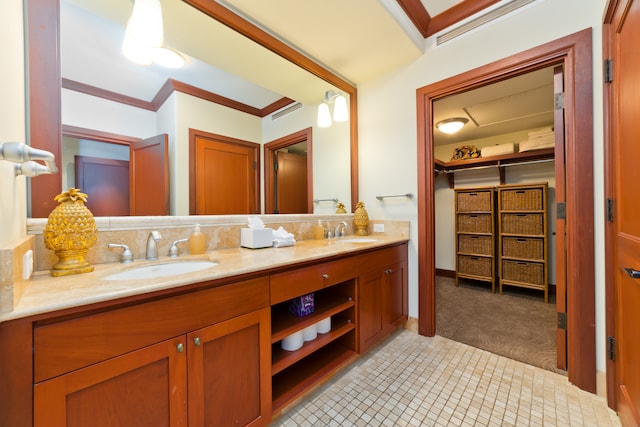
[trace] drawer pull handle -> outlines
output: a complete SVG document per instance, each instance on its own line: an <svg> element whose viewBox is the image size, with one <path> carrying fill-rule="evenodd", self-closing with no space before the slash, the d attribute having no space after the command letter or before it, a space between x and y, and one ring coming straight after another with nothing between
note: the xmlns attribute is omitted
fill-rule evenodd
<svg viewBox="0 0 640 427"><path fill-rule="evenodd" d="M630 278L636 279L640 278L640 270L636 270L632 268L624 268L624 270Z"/></svg>
<svg viewBox="0 0 640 427"><path fill-rule="evenodd" d="M479 236L470 236L471 239L479 239Z"/></svg>
<svg viewBox="0 0 640 427"><path fill-rule="evenodd" d="M470 217L472 218L476 218L479 216L475 214L471 214Z"/></svg>
<svg viewBox="0 0 640 427"><path fill-rule="evenodd" d="M524 194L525 192L525 190L517 190L516 193L519 194Z"/></svg>
<svg viewBox="0 0 640 427"><path fill-rule="evenodd" d="M390 275L393 271L392 269L385 269L384 272L386 275Z"/></svg>
<svg viewBox="0 0 640 427"><path fill-rule="evenodd" d="M184 350L184 344L182 343L178 343L180 344L177 344L176 348L179 353L182 353Z"/></svg>
<svg viewBox="0 0 640 427"><path fill-rule="evenodd" d="M522 238L515 239L519 242L527 242L527 240Z"/></svg>
<svg viewBox="0 0 640 427"><path fill-rule="evenodd" d="M526 214L516 214L516 216L521 217L525 217L528 215Z"/></svg>
<svg viewBox="0 0 640 427"><path fill-rule="evenodd" d="M528 264L524 262L517 262L518 265L525 266Z"/></svg>
<svg viewBox="0 0 640 427"><path fill-rule="evenodd" d="M469 193L469 196L477 196L477 193Z"/></svg>
<svg viewBox="0 0 640 427"><path fill-rule="evenodd" d="M329 279L329 275L327 273L323 273L325 274L322 274L322 278L325 279Z"/></svg>
<svg viewBox="0 0 640 427"><path fill-rule="evenodd" d="M201 341L199 337L195 337L197 338L194 338L194 343L196 346L200 346L201 345Z"/></svg>

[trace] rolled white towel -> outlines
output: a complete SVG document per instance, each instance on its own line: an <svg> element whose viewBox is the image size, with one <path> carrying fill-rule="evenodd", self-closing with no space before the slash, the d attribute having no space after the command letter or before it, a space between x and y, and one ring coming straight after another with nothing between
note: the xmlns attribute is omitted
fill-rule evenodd
<svg viewBox="0 0 640 427"><path fill-rule="evenodd" d="M295 244L295 240L293 239L274 239L273 242L273 247L281 247L292 246Z"/></svg>

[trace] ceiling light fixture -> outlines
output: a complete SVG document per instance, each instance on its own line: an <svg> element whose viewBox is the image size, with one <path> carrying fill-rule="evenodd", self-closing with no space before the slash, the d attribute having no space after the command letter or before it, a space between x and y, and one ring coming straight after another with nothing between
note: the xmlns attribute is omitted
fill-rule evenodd
<svg viewBox="0 0 640 427"><path fill-rule="evenodd" d="M346 97L341 93L337 93L331 90L325 92L325 96L318 108L318 113L317 122L319 127L323 128L331 126L333 121L338 122L346 122L349 118L349 112ZM333 119L330 110L330 105L333 104Z"/></svg>
<svg viewBox="0 0 640 427"><path fill-rule="evenodd" d="M452 134L457 132L462 129L462 128L468 121L468 119L460 117L452 118L446 119L441 121L436 124L436 128L442 132L448 134Z"/></svg>

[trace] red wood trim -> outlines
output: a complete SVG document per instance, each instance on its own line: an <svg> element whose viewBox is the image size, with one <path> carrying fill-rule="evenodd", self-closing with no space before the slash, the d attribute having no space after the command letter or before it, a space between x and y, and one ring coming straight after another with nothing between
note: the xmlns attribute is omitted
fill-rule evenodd
<svg viewBox="0 0 640 427"><path fill-rule="evenodd" d="M32 147L52 152L59 163L62 157L61 138L61 101L59 51L59 0L27 0L25 4L25 12L27 16L27 31L29 98L29 142ZM57 205L53 198L61 192L62 184L61 173L40 175L31 184L31 216L45 218Z"/></svg>
<svg viewBox="0 0 640 427"><path fill-rule="evenodd" d="M62 125L62 134L65 136L81 139L87 139L121 145L129 145L142 139L133 137L90 129L67 125Z"/></svg>
<svg viewBox="0 0 640 427"><path fill-rule="evenodd" d="M307 208L308 213L313 213L313 168L312 145L312 127L294 133L264 144L264 171L265 193L265 213L269 214L274 212L273 200L275 199L275 193L272 169L269 165L273 165L275 158L275 151L303 141L307 141L307 193L308 195Z"/></svg>
<svg viewBox="0 0 640 427"><path fill-rule="evenodd" d="M196 97L227 107L250 114L255 116L262 117L260 109L242 103L220 95L215 94L199 88L176 80L170 79L171 82L175 91L181 92Z"/></svg>
<svg viewBox="0 0 640 427"><path fill-rule="evenodd" d="M418 226L419 332L424 335L435 334L434 238L435 230L433 170L434 164L432 130L432 102L437 98L464 90L484 85L553 64L564 64L566 74L566 113L567 239L568 254L567 261L567 277L572 279L567 282L569 338L568 346L569 358L569 381L583 389L594 393L596 387L595 308L594 233L593 202L593 153L592 64L591 29L587 29L433 84L417 89L418 155Z"/></svg>
<svg viewBox="0 0 640 427"><path fill-rule="evenodd" d="M151 102L154 108L154 111L157 111L171 95L174 91L174 87L172 79L167 79L163 85L160 89L156 94Z"/></svg>
<svg viewBox="0 0 640 427"><path fill-rule="evenodd" d="M62 88L109 100L123 104L152 111L156 111L152 103L132 97L107 90L65 78L62 78Z"/></svg>
<svg viewBox="0 0 640 427"><path fill-rule="evenodd" d="M285 97L284 97L266 106L260 110L261 117L269 116L268 115L285 107L296 102L295 100Z"/></svg>
<svg viewBox="0 0 640 427"><path fill-rule="evenodd" d="M448 9L432 18L429 24L426 37L428 37L467 18L476 13L498 2L500 0L464 0L464 1Z"/></svg>
<svg viewBox="0 0 640 427"><path fill-rule="evenodd" d="M452 278L455 278L455 272L454 270L442 269L436 268L435 275L436 273L436 276Z"/></svg>
<svg viewBox="0 0 640 427"><path fill-rule="evenodd" d="M424 38L428 37L428 28L432 18L431 17L420 0L397 0L397 2Z"/></svg>

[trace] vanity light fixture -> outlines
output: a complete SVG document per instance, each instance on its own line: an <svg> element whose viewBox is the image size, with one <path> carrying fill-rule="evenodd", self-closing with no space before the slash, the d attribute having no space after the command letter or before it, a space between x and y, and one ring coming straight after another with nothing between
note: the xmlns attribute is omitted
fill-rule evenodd
<svg viewBox="0 0 640 427"><path fill-rule="evenodd" d="M468 121L468 119L460 117L452 118L446 119L441 121L436 124L436 128L442 132L448 134L452 134L457 132L462 129L462 128Z"/></svg>
<svg viewBox="0 0 640 427"><path fill-rule="evenodd" d="M330 90L325 93L325 97L318 107L318 113L317 122L319 127L323 128L331 126L332 121L339 122L347 121L349 117L349 113L346 98L342 93L337 93L331 90ZM333 104L333 119L330 110L330 104Z"/></svg>

